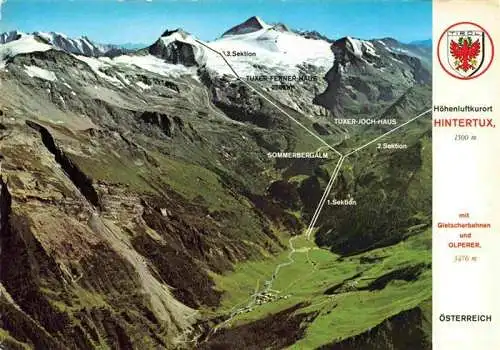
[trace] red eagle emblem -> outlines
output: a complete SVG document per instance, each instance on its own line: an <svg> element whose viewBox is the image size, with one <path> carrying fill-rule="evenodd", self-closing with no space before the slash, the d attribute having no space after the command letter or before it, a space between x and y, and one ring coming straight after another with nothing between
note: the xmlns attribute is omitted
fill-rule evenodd
<svg viewBox="0 0 500 350"><path fill-rule="evenodd" d="M478 62L478 57L481 52L481 44L478 38L474 43L472 39L469 35L469 37L460 37L457 42L451 39L450 46L450 52L455 61L454 60L455 69L465 72L476 69Z"/></svg>

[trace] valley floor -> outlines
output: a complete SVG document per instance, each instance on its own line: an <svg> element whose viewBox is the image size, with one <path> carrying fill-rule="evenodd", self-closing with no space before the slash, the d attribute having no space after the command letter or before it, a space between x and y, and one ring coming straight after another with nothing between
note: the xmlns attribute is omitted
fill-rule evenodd
<svg viewBox="0 0 500 350"><path fill-rule="evenodd" d="M293 309L292 315L304 315L305 322L295 331L301 333L303 338L292 344L286 346L291 349L315 349L334 340L338 342L368 331L392 316L423 305L431 299L431 231L426 230L398 244L349 257L343 258L317 246L303 235L294 237L293 244L294 250L285 252L274 258L256 262L247 262L237 265L232 273L214 276L217 283L217 288L224 292L222 307L214 314L233 315L215 328L204 342L203 347L211 348L227 339L228 333L242 341L241 348L251 348L251 344L243 343L251 339L238 336L238 330L244 330L245 326L287 310ZM278 273L273 274L277 265L292 262L282 267ZM273 284L269 285L270 276L274 276ZM207 316L214 316L213 312L207 311ZM276 338L284 335L275 333ZM296 336L292 333L288 336L292 338ZM274 339L278 342L284 340Z"/></svg>

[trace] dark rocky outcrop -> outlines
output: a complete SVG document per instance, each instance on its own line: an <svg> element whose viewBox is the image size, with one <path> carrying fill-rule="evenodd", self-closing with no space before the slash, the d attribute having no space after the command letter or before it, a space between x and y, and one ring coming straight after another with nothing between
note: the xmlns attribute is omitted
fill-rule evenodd
<svg viewBox="0 0 500 350"><path fill-rule="evenodd" d="M248 122L267 129L274 128L281 124L280 120L278 119L269 103L247 86L239 83L233 83L229 85L224 81L215 81L211 87L213 99L213 103L231 119L242 122Z"/></svg>
<svg viewBox="0 0 500 350"><path fill-rule="evenodd" d="M8 330L12 337L25 345L31 345L36 349L47 349L62 350L67 348L62 343L51 335L33 319L23 311L16 307L2 296L0 296L0 329ZM15 350L20 349L24 350L27 349L16 342L10 344L7 342L1 345L6 345L8 350L13 349Z"/></svg>
<svg viewBox="0 0 500 350"><path fill-rule="evenodd" d="M137 117L146 123L159 127L166 136L172 137L176 128L182 132L184 128L184 124L181 118L177 116L171 117L163 113L155 111L145 111L141 112L136 112Z"/></svg>
<svg viewBox="0 0 500 350"><path fill-rule="evenodd" d="M298 192L295 184L287 182L283 180L279 180L274 182L269 186L268 191L269 195L276 201L281 203L287 208L294 210L298 210L300 206L300 196Z"/></svg>
<svg viewBox="0 0 500 350"><path fill-rule="evenodd" d="M286 211L286 206L274 200L269 196L265 196L253 194L246 194L250 200L255 206L264 216L269 218L273 221L292 233L299 234L304 226L303 222L298 218L292 214Z"/></svg>
<svg viewBox="0 0 500 350"><path fill-rule="evenodd" d="M323 106L332 112L337 117L340 113L341 91L342 87L341 83L342 77L342 67L345 63L345 55L339 44L338 40L332 44L331 48L334 54L334 63L332 68L328 72L324 79L328 82L327 89L323 93L316 96L313 101L316 104Z"/></svg>
<svg viewBox="0 0 500 350"><path fill-rule="evenodd" d="M331 134L329 130L328 130L326 126L316 122L312 124L312 125L315 131L320 135L324 136L329 135Z"/></svg>
<svg viewBox="0 0 500 350"><path fill-rule="evenodd" d="M321 184L317 176L311 176L304 180L299 187L298 192L301 198L301 200L305 208L308 209L314 210L322 195L322 189Z"/></svg>
<svg viewBox="0 0 500 350"><path fill-rule="evenodd" d="M3 236L3 232L7 232L9 220L9 216L11 211L11 203L12 199L6 183L0 174L0 236Z"/></svg>
<svg viewBox="0 0 500 350"><path fill-rule="evenodd" d="M308 39L323 40L332 43L334 42L334 40L319 32L314 30L310 31L295 31L299 34Z"/></svg>
<svg viewBox="0 0 500 350"><path fill-rule="evenodd" d="M153 55L163 59L167 62L174 64L181 64L188 67L193 66L199 66L203 64L202 55L202 49L187 40L189 34L180 29L171 31L167 31L152 45L148 48L148 52ZM174 36L175 34L176 38L171 39L170 36Z"/></svg>
<svg viewBox="0 0 500 350"><path fill-rule="evenodd" d="M0 44L3 44L20 39L22 37L22 33L21 33L17 31L12 31L8 32L2 33L0 35Z"/></svg>
<svg viewBox="0 0 500 350"><path fill-rule="evenodd" d="M266 25L260 18L256 16L252 16L242 23L232 28L225 32L222 36L231 35L245 34L254 32L263 29Z"/></svg>
<svg viewBox="0 0 500 350"><path fill-rule="evenodd" d="M55 156L55 160L59 163L69 178L87 200L94 206L101 209L101 205L99 196L92 183L92 179L85 174L65 153L64 151L57 146L54 139L48 129L39 124L28 120L26 124L40 133L41 138L43 143L49 152L50 152Z"/></svg>

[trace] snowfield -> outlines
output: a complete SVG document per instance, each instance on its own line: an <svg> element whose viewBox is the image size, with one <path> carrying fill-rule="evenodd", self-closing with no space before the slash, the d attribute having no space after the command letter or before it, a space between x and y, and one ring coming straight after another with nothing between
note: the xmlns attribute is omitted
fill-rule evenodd
<svg viewBox="0 0 500 350"><path fill-rule="evenodd" d="M126 67L133 68L134 66L163 76L178 78L186 75L197 78L196 67L186 67L180 64L174 64L168 63L161 59L152 55L139 56L135 55L121 55L123 56L118 56L112 59L105 57L98 60L102 62L111 65L119 65Z"/></svg>
<svg viewBox="0 0 500 350"><path fill-rule="evenodd" d="M106 63L101 59L83 56L75 55L74 57L86 63L92 70L97 76L106 80L115 85L119 86L123 85L121 81L117 78L115 76L111 76L105 73L104 73L103 69L108 68L110 65Z"/></svg>
<svg viewBox="0 0 500 350"><path fill-rule="evenodd" d="M248 75L262 74L261 66L272 69L274 73L283 73L289 75L298 73L298 65L309 64L327 69L332 66L334 57L328 42L321 40L307 39L295 33L279 31L271 27L267 27L250 33L229 35L208 43L207 45L225 56L227 60L241 77ZM207 58L207 67L219 73L234 75L229 69L226 62L218 55L214 53L210 53ZM232 55L246 52L255 53L255 56L238 56Z"/></svg>
<svg viewBox="0 0 500 350"><path fill-rule="evenodd" d="M51 81L55 81L58 79L57 78L54 72L50 71L34 66L30 65L31 66L24 65L25 71L30 77L36 77L44 80Z"/></svg>
<svg viewBox="0 0 500 350"><path fill-rule="evenodd" d="M189 68L179 64L170 64L161 59L151 55L140 56L132 55L126 55L118 56L113 59L106 57L95 58L75 55L76 58L86 63L97 76L117 86L131 85L131 81L122 74L118 72L118 69L130 69L132 72L138 68L163 76L173 78L180 78L184 76L189 76L198 80L195 67ZM106 75L105 71L110 73Z"/></svg>
<svg viewBox="0 0 500 350"><path fill-rule="evenodd" d="M55 48L53 46L41 43L35 39L33 35L23 35L20 39L13 41L8 42L4 44L0 44L0 68L4 68L6 60L20 54L35 52L42 52L50 50Z"/></svg>
<svg viewBox="0 0 500 350"><path fill-rule="evenodd" d="M364 53L368 53L370 55L375 57L379 57L379 56L376 52L375 48L371 42L363 40L357 39L351 37L347 37L347 40L353 48L354 54L354 55L359 58L363 58L362 57Z"/></svg>

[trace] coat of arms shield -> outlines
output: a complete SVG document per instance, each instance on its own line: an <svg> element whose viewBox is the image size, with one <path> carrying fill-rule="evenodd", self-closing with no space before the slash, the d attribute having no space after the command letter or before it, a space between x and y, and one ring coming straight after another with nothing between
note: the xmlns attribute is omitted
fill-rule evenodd
<svg viewBox="0 0 500 350"><path fill-rule="evenodd" d="M461 31L457 30L451 30L447 32L448 54L448 62L453 71L464 78L473 76L481 67L484 61L485 55L485 44L484 46L485 33L480 30Z"/></svg>

